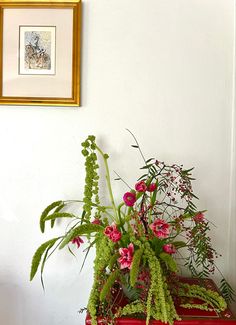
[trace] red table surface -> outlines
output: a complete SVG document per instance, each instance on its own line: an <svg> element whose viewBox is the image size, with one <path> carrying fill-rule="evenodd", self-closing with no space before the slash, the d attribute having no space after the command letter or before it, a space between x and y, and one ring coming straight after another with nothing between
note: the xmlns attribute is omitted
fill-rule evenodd
<svg viewBox="0 0 236 325"><path fill-rule="evenodd" d="M236 319L233 315L229 308L219 314L213 311L214 312L205 311L197 309L188 309L181 307L176 303L176 309L178 314L182 320L180 321L174 321L174 325L202 325L200 324L207 325L215 325L220 324L231 325L236 325ZM128 317L122 317L116 319L115 324L118 325L146 325L146 321L142 319L136 319ZM208 289L215 290L213 291L218 291L216 286L214 282L207 278L204 282L204 286ZM199 284L199 279L193 279L181 277L181 281L191 284ZM160 325L164 324L163 322L154 320L150 320L149 325ZM108 323L104 320L98 317L98 325L105 325ZM90 315L87 315L85 323L87 325L91 325Z"/></svg>

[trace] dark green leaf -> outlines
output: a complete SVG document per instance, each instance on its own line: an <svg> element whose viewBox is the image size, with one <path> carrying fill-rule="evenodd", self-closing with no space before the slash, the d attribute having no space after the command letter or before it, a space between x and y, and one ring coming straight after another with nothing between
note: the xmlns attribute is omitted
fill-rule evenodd
<svg viewBox="0 0 236 325"><path fill-rule="evenodd" d="M149 174L145 174L141 176L140 176L137 181L141 180L142 179L147 177L148 175Z"/></svg>
<svg viewBox="0 0 236 325"><path fill-rule="evenodd" d="M146 163L148 163L154 159L155 158L148 158L150 159L146 160Z"/></svg>
<svg viewBox="0 0 236 325"><path fill-rule="evenodd" d="M154 164L150 164L146 165L140 168L141 169L148 169Z"/></svg>
<svg viewBox="0 0 236 325"><path fill-rule="evenodd" d="M235 298L235 294L234 290L226 280L226 279L223 278L220 282L220 291L223 297L226 301L228 303L235 301L234 296Z"/></svg>

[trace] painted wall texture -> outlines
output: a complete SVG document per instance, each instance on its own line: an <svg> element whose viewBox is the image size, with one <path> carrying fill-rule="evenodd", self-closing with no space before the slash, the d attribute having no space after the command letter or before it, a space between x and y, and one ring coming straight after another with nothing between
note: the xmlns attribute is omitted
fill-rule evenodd
<svg viewBox="0 0 236 325"><path fill-rule="evenodd" d="M96 134L99 143L110 155L109 163L111 167L132 185L140 174L136 169L143 163L138 153L130 147L133 142L125 128L129 128L137 137L146 157L155 157L171 163L182 163L187 167L195 166L194 190L199 197L199 209L208 209L208 217L217 227L212 229L213 243L224 256L218 260L218 266L236 289L235 214L235 183L231 180L235 166L235 150L233 146L235 118L234 109L234 0L149 0L145 2L140 0L83 0L82 92L82 108L0 107L0 114L0 297L0 323L6 325L83 325L84 316L77 312L86 305L92 279L92 254L88 259L82 272L79 272L82 261L82 250L78 251L77 260L65 250L55 254L45 268L45 294L41 288L39 276L33 283L29 283L29 272L32 255L39 244L63 230L59 224L53 234L49 229L42 235L39 230L38 222L41 211L54 200L82 198L84 173L80 145L88 134ZM126 189L122 184L116 182L114 186L115 196L118 201Z"/></svg>

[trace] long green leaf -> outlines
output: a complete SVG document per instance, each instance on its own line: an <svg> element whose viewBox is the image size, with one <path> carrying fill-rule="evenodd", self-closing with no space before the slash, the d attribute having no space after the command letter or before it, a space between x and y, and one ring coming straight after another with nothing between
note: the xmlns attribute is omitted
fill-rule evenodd
<svg viewBox="0 0 236 325"><path fill-rule="evenodd" d="M44 218L44 221L53 220L60 218L78 218L73 214L65 212L60 213L59 211L58 213L54 213Z"/></svg>
<svg viewBox="0 0 236 325"><path fill-rule="evenodd" d="M45 288L44 285L43 277L43 273L45 265L48 255L48 254L50 250L53 246L55 243L56 242L52 242L47 248L45 251L43 259L41 265L41 270L40 274L41 278L41 283L44 291Z"/></svg>
<svg viewBox="0 0 236 325"><path fill-rule="evenodd" d="M141 249L136 250L134 255L133 257L132 266L130 272L130 283L133 288L136 283L139 272L139 268L141 259L143 252L143 248L139 248Z"/></svg>
<svg viewBox="0 0 236 325"><path fill-rule="evenodd" d="M154 164L149 164L140 168L141 170L144 169L148 169Z"/></svg>
<svg viewBox="0 0 236 325"><path fill-rule="evenodd" d="M46 208L42 213L40 219L40 226L41 232L44 232L45 228L45 222L44 220L52 210L62 204L63 204L63 201L58 201L54 202L47 207Z"/></svg>
<svg viewBox="0 0 236 325"><path fill-rule="evenodd" d="M186 243L183 241L176 241L171 243L175 246L176 250L177 249L181 248L186 247Z"/></svg>
<svg viewBox="0 0 236 325"><path fill-rule="evenodd" d="M54 213L60 212L66 205L63 201L63 203L57 207L54 211ZM52 219L51 222L51 228L53 228L55 223L55 219Z"/></svg>
<svg viewBox="0 0 236 325"><path fill-rule="evenodd" d="M56 237L58 238L54 238L44 243L38 248L33 257L32 261L30 277L30 281L33 279L37 271L43 254L47 249L50 245L51 246L50 248L54 245L57 240L61 238L62 237Z"/></svg>
<svg viewBox="0 0 236 325"><path fill-rule="evenodd" d="M108 266L111 271L112 269L117 261L117 260L119 257L120 256L119 253L115 253L117 254L114 254L111 258Z"/></svg>
<svg viewBox="0 0 236 325"><path fill-rule="evenodd" d="M149 158L147 161L146 159L146 163L148 163L152 161L153 160L155 159L153 158Z"/></svg>
<svg viewBox="0 0 236 325"><path fill-rule="evenodd" d="M104 301L106 297L113 285L118 276L120 271L118 270L120 269L116 269L116 270L112 272L109 276L100 293L100 301Z"/></svg>
<svg viewBox="0 0 236 325"><path fill-rule="evenodd" d="M64 247L72 240L76 237L82 235L86 235L90 234L94 232L102 232L104 231L104 227L94 224L90 223L92 224L84 224L72 229L65 235L64 239L59 247L59 249L62 249Z"/></svg>
<svg viewBox="0 0 236 325"><path fill-rule="evenodd" d="M80 273L81 272L83 268L88 255L90 250L98 240L98 238L97 238L86 248L87 249L83 251L87 251L86 252L82 265L80 269Z"/></svg>
<svg viewBox="0 0 236 325"><path fill-rule="evenodd" d="M170 271L175 272L179 271L178 270L176 262L171 255L166 253L162 252L159 256L166 264Z"/></svg>

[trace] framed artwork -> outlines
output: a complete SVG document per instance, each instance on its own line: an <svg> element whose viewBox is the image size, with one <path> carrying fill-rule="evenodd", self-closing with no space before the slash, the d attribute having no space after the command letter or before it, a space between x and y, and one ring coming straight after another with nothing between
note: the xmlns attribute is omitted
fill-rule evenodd
<svg viewBox="0 0 236 325"><path fill-rule="evenodd" d="M18 66L20 75L25 74L51 74L55 75L55 54L56 44L55 46L56 39L55 34L56 26L19 26L19 61Z"/></svg>
<svg viewBox="0 0 236 325"><path fill-rule="evenodd" d="M81 0L63 0L63 2L54 0L50 1L46 0L41 1L35 0L28 1L14 0L12 1L0 0L0 105L6 105L69 106L80 106L80 60L81 14Z"/></svg>

